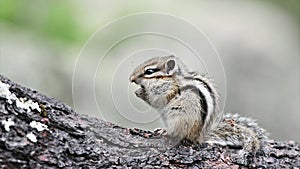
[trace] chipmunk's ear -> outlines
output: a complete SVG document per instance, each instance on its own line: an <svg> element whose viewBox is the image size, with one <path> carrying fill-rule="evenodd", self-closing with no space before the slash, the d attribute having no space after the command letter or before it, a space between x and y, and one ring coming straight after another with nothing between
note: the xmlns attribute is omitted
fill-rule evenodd
<svg viewBox="0 0 300 169"><path fill-rule="evenodd" d="M174 70L176 66L176 61L174 59L171 59L167 60L167 61L165 65L166 71L168 74L173 70Z"/></svg>

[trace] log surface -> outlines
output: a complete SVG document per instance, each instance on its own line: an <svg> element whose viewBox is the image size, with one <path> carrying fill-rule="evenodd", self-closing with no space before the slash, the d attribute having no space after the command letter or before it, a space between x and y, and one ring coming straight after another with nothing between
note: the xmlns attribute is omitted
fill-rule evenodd
<svg viewBox="0 0 300 169"><path fill-rule="evenodd" d="M300 155L299 144L293 141L280 142L273 140L268 141L265 146L268 151L254 157L249 157L249 164L238 164L232 160L229 152L235 152L228 147L223 147L216 145L210 145L206 144L185 146L180 144L174 146L167 138L158 136L151 132L137 129L128 129L99 119L76 113L67 105L59 101L17 84L0 75L0 81L4 84L9 85L9 92L15 95L18 101L8 99L3 93L5 87L0 85L0 168L293 168L300 168ZM20 101L22 103L37 103L40 108L29 107L25 108L19 105Z"/></svg>

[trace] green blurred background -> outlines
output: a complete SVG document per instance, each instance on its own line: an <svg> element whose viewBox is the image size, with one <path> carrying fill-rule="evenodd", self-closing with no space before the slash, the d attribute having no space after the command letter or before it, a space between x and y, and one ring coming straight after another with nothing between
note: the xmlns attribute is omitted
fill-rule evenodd
<svg viewBox="0 0 300 169"><path fill-rule="evenodd" d="M253 117L265 128L271 133L271 137L280 140L293 140L300 141L300 112L299 108L300 98L299 81L300 49L299 20L300 0L250 0L240 1L236 0L222 1L182 1L166 0L142 1L138 0L126 1L67 0L63 1L54 0L50 1L38 0L25 1L19 0L0 0L0 41L1 45L0 62L0 73L17 82L26 86L37 90L49 96L59 99L72 106L72 75L75 63L80 50L90 36L102 26L114 19L139 12L161 12L181 17L200 28L211 40L219 52L224 64L227 82L227 97L225 110L236 112ZM109 43L109 38L100 43ZM84 71L81 77L84 81ZM125 28L120 27L120 31Z"/></svg>

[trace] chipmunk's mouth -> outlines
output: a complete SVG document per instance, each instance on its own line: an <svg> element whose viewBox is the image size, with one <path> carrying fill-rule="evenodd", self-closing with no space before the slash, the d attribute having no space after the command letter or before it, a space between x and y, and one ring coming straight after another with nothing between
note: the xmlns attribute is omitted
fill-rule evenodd
<svg viewBox="0 0 300 169"><path fill-rule="evenodd" d="M138 88L135 92L136 96L143 99L145 95L145 88L142 84L140 87L141 88Z"/></svg>

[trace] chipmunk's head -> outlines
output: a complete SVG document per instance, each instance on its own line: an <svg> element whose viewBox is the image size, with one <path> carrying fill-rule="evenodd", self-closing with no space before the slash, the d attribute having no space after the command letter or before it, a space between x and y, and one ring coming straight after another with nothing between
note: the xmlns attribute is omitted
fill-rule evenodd
<svg viewBox="0 0 300 169"><path fill-rule="evenodd" d="M176 90L176 79L182 75L182 71L185 67L178 58L172 55L168 56L156 57L151 59L143 63L134 70L129 79L130 81L135 83L141 87L135 93L138 97L145 101L152 106L159 109L165 106L171 98L170 96L170 92Z"/></svg>

